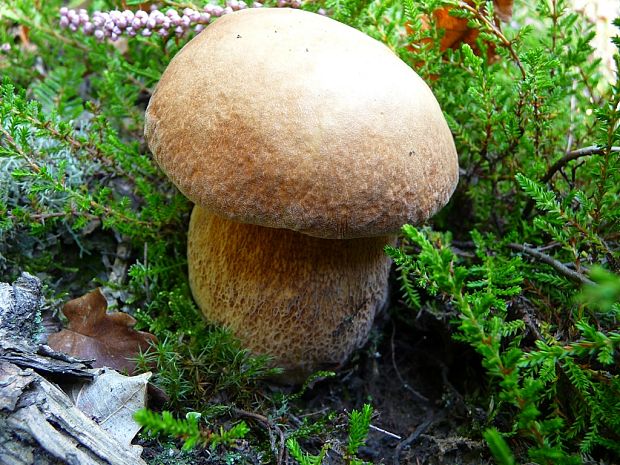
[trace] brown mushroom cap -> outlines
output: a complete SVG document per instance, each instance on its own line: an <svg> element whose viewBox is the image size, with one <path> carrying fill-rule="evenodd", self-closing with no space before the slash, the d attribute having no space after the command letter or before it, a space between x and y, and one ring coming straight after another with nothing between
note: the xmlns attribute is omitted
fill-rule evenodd
<svg viewBox="0 0 620 465"><path fill-rule="evenodd" d="M145 134L156 161L187 197L211 212L234 221L276 228L286 228L322 238L353 238L397 233L402 224L423 222L448 202L458 180L457 156L453 139L436 99L422 79L384 45L354 29L323 16L293 9L250 9L223 16L187 44L173 59L161 79L147 109Z"/></svg>

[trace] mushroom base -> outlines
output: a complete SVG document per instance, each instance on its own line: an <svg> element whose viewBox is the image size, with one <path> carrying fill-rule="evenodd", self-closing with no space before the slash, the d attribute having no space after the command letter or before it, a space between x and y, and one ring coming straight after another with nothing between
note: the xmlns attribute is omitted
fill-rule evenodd
<svg viewBox="0 0 620 465"><path fill-rule="evenodd" d="M382 249L395 240L393 236L340 240L311 237L294 231L237 223L209 213L199 207L194 207L189 228L188 243L189 281L194 298L207 319L226 326L254 353L274 356L274 364L285 369L284 380L296 382L314 370L339 367L351 353L366 342L375 314L386 302L390 261Z"/></svg>

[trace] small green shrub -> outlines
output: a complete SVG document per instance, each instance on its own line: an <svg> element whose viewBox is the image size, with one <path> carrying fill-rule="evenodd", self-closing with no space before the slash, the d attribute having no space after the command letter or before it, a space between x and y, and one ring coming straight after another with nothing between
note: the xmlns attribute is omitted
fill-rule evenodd
<svg viewBox="0 0 620 465"><path fill-rule="evenodd" d="M568 0L516 1L511 24L495 23L492 2L444 0L316 0L302 7L327 14L380 40L412 66L433 88L452 130L460 158L461 180L452 201L426 228L404 227L402 247L387 249L398 266L402 292L411 310L400 316L412 320L414 312L428 312L443 320L455 337L478 351L489 383L473 400L490 413L474 436L484 437L497 461L503 465L527 461L548 465L620 460L620 380L619 376L620 258L620 78L610 84L603 79L589 43L593 27L570 9ZM268 434L282 433L291 455L301 463L320 463L329 451L332 416L285 427L275 421L288 416L292 396L258 395L258 379L273 373L266 359L249 356L224 329L206 326L190 298L185 271L185 232L190 206L153 163L142 136L144 104L166 65L190 37L139 36L117 43L58 28L61 1L9 0L0 4L0 276L11 282L21 270L46 274L57 295L101 283L123 295L119 304L134 309L140 326L158 335L159 343L139 358L143 370L156 368L155 382L165 389L176 417L197 410L206 421L233 412L236 404L269 409ZM144 412L140 420L152 428L205 446L217 436L225 442L245 435L244 427L229 433L201 428L196 419L179 420ZM433 11L444 6L480 31L477 56L471 46L441 52L438 41L444 33L433 25ZM352 419L345 459L356 464L357 448L365 441L370 413L366 407ZM128 282L110 282L105 257L114 256L119 243L130 247ZM315 435L326 445L317 456L305 453L297 441ZM248 436L256 447L276 457L283 452L259 435ZM86 4L90 10L121 8L119 1L95 0ZM162 1L164 6L201 8L204 2ZM483 58L492 43L500 59L494 62ZM132 8L140 1L122 2Z"/></svg>
<svg viewBox="0 0 620 465"><path fill-rule="evenodd" d="M146 433L155 434L163 434L184 440L183 449L188 450L196 446L207 447L214 449L221 445L228 446L245 437L250 430L243 420L226 431L221 425L217 431L201 428L199 423L201 415L196 412L188 412L185 419L175 419L169 411L165 411L160 414L144 409L137 412L134 417L139 424L143 426Z"/></svg>

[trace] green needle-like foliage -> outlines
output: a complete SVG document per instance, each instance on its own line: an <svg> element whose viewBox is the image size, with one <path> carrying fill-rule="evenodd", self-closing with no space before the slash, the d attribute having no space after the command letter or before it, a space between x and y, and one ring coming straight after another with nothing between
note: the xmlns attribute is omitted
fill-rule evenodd
<svg viewBox="0 0 620 465"><path fill-rule="evenodd" d="M620 462L620 80L606 80L590 44L595 30L566 0L516 0L511 22L499 23L493 15L494 2L443 0L319 0L304 3L303 8L325 13L381 41L418 72L435 93L454 136L461 169L459 185L450 204L425 227L404 226L400 247L386 249L394 261L406 308L399 311L398 321L415 321L417 311L434 315L458 341L476 351L487 379L476 393L465 393L465 401L488 414L468 430L473 440L485 440L498 463L576 464ZM327 426L338 420L332 411L315 420L287 421L289 410L303 395L259 394L259 380L275 373L266 357L252 357L226 330L205 324L191 298L185 270L186 228L191 207L155 165L143 139L144 111L150 95L166 65L190 37L135 36L115 43L58 27L61 1L11 0L0 2L0 279L10 282L23 270L46 275L53 297L101 285L120 295L117 304L134 313L140 327L155 334L159 342L138 358L140 369L155 371L154 382L166 391L169 414L140 413L140 421L152 431L168 434L194 445L232 444L244 436L274 464L286 448L298 463L317 464L336 455L347 464L361 463L357 455L367 436L372 408L351 412L347 442ZM436 26L434 11L445 7L479 33L477 42L442 51L439 43L445 32ZM271 413L253 417L251 436L243 422L225 432L214 419L268 407ZM119 245L128 248L126 280L112 280L110 270ZM94 0L83 4L88 9L138 8L139 1ZM162 1L163 7L203 9L205 1ZM298 444L313 437L325 446L309 454ZM202 414L180 420L188 411Z"/></svg>
<svg viewBox="0 0 620 465"><path fill-rule="evenodd" d="M188 450L197 446L215 448L219 445L224 445L229 446L233 444L237 441L244 438L250 430L243 421L226 430L221 426L215 430L200 427L200 414L193 412L188 412L185 420L181 419L175 419L171 412L165 411L160 414L152 412L143 408L134 415L135 420L144 427L145 432L153 434L161 434L170 436L184 440L183 449Z"/></svg>

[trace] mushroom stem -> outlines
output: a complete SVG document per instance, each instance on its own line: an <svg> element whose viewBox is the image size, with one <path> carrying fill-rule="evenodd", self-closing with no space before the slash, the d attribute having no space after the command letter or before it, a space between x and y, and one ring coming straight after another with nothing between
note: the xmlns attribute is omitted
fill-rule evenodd
<svg viewBox="0 0 620 465"><path fill-rule="evenodd" d="M273 355L275 364L286 369L286 379L295 381L317 369L334 368L344 363L350 354L366 342L375 314L386 302L390 261L383 251L384 246L395 241L395 236L387 236L341 240L316 238L293 231L239 223L208 213L205 209L195 206L191 218L188 241L189 280L194 298L207 319L228 326L253 353Z"/></svg>

